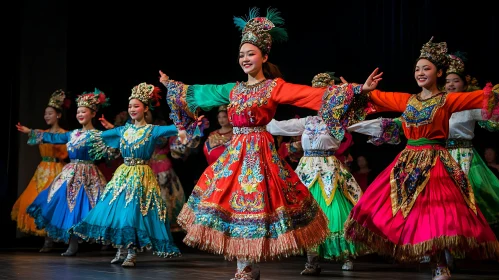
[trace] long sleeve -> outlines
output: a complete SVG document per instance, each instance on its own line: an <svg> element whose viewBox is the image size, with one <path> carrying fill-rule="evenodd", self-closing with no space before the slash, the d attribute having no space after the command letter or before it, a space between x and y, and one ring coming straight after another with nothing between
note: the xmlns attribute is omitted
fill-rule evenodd
<svg viewBox="0 0 499 280"><path fill-rule="evenodd" d="M388 111L399 112L404 112L408 101L412 94L405 93L393 92L384 92L377 90L372 90L368 95L369 102L373 104L375 112L384 112Z"/></svg>
<svg viewBox="0 0 499 280"><path fill-rule="evenodd" d="M403 134L401 123L398 119L380 118L371 120L363 121L348 127L348 131L353 132L364 134L370 136L368 142L373 144L377 146L387 143L388 144L400 144L400 135Z"/></svg>
<svg viewBox="0 0 499 280"><path fill-rule="evenodd" d="M121 133L124 128L125 127L121 126L109 130L103 131L94 130L90 131L90 135L87 144L90 147L89 152L90 157L94 160L98 160L103 158L112 159L119 157L119 149L120 145Z"/></svg>
<svg viewBox="0 0 499 280"><path fill-rule="evenodd" d="M472 109L481 109L482 111L483 120L488 120L497 121L499 118L499 84L492 87L492 83L488 83L483 90L478 90L470 92L464 93L449 93L447 96L445 107L452 113Z"/></svg>
<svg viewBox="0 0 499 280"><path fill-rule="evenodd" d="M36 145L41 143L60 144L65 144L69 142L70 136L70 132L60 133L51 133L36 129L33 129L29 134L28 144L31 145Z"/></svg>
<svg viewBox="0 0 499 280"><path fill-rule="evenodd" d="M276 86L272 92L272 99L276 102L280 104L286 104L309 109L316 110L320 109L322 97L328 88L315 88L310 86L288 83L281 79L276 79Z"/></svg>
<svg viewBox="0 0 499 280"><path fill-rule="evenodd" d="M302 135L305 129L306 118L301 118L299 119L296 118L288 120L282 121L277 121L273 118L267 126L267 131L273 135L290 136L298 136Z"/></svg>
<svg viewBox="0 0 499 280"><path fill-rule="evenodd" d="M175 136L177 135L178 131L175 125L165 125L163 126L155 126L153 132L153 136L156 140L156 144L164 143L164 139L168 137Z"/></svg>
<svg viewBox="0 0 499 280"><path fill-rule="evenodd" d="M171 110L170 117L176 127L180 130L186 130L189 142L193 138L202 135L197 125L197 113L198 109L209 110L214 107L229 104L230 98L230 93L235 84L236 83L230 83L222 85L186 85L177 81L170 80L166 85L168 90L167 97L167 103Z"/></svg>
<svg viewBox="0 0 499 280"><path fill-rule="evenodd" d="M61 161L65 160L68 156L67 146L61 144L59 145L54 145L55 157Z"/></svg>

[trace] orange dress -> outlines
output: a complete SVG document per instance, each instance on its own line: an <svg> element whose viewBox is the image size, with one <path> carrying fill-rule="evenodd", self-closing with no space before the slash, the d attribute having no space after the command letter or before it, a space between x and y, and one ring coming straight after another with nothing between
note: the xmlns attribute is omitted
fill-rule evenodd
<svg viewBox="0 0 499 280"><path fill-rule="evenodd" d="M499 243L481 212L477 207L472 189L465 174L444 146L449 132L449 119L452 113L464 110L480 108L484 105L484 90L467 93L442 93L426 100L420 100L418 96L404 93L382 92L375 90L369 94L369 100L374 106L375 112L392 111L403 113L401 118L404 134L408 139L407 146L396 158L370 185L350 214L349 220L345 223L345 234L348 239L370 245L375 252L392 256L399 261L418 261L424 254L433 254L447 248L455 255L471 253L478 258L496 258L499 254Z"/></svg>
<svg viewBox="0 0 499 280"><path fill-rule="evenodd" d="M321 104L321 99L326 89L287 83L281 79L269 79L252 86L242 83L222 85L189 86L171 80L168 85L168 103L173 112L170 116L176 125L191 132L196 125L194 112L199 108L206 110L221 105L228 105L229 120L233 126L233 136L224 153L210 166L205 170L179 215L178 222L187 232L184 242L188 245L218 254L222 254L228 259L234 258L258 261L299 254L322 243L330 234L327 218L309 191L286 161L278 156L273 137L266 129L266 125L273 119L278 104L288 104L318 110Z"/></svg>
<svg viewBox="0 0 499 280"><path fill-rule="evenodd" d="M26 213L27 207L33 202L40 192L46 189L60 172L65 164L66 163L62 161L68 157L68 153L65 145L43 144L39 144L39 148L42 159L35 172L35 173L27 187L17 200L13 207L11 214L11 219L17 222L17 227L21 232L41 236L46 236L45 230L37 230L33 218ZM60 129L55 133L63 133L67 130ZM47 133L49 130L45 130Z"/></svg>

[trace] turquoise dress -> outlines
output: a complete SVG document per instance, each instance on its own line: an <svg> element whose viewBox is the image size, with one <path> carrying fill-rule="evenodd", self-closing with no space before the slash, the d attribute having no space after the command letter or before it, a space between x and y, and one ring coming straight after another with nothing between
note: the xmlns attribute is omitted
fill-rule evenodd
<svg viewBox="0 0 499 280"><path fill-rule="evenodd" d="M157 179L148 163L160 138L177 135L177 130L174 125L164 126L148 125L137 127L131 124L94 134L90 143L93 147L90 151L91 156L97 159L109 154L109 150L119 148L125 162L116 170L113 177L106 187L97 206L91 211L85 219L73 228L72 232L87 241L93 241L104 244L111 244L117 248L126 248L139 250L150 249L159 256L168 257L180 254L179 250L173 241L169 226L165 204L161 196Z"/></svg>
<svg viewBox="0 0 499 280"><path fill-rule="evenodd" d="M83 219L96 204L106 185L106 181L103 175L89 156L89 148L87 144L92 133L98 133L98 130L86 130L78 129L64 133L50 133L39 130L32 130L27 144L36 145L41 143L62 144L66 144L70 161L70 163L64 166L60 174L54 180L48 188L38 194L35 200L27 209L27 213L34 218L37 229L45 229L47 235L56 241L69 243L70 234L68 230Z"/></svg>

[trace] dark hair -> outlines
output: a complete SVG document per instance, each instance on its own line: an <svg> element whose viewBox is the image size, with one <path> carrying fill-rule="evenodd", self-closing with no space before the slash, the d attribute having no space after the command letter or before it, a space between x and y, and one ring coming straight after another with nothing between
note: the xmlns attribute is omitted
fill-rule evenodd
<svg viewBox="0 0 499 280"><path fill-rule="evenodd" d="M449 72L451 73L446 73L445 77L446 77L451 74L455 74L458 75L461 80L462 80L465 87L468 86L468 81L466 79L466 74L463 72L460 73L456 72ZM465 89L466 91L466 88Z"/></svg>
<svg viewBox="0 0 499 280"><path fill-rule="evenodd" d="M267 61L268 62L263 63L262 67L264 75L268 79L282 78L282 74L277 65Z"/></svg>
<svg viewBox="0 0 499 280"><path fill-rule="evenodd" d="M55 114L60 114L61 116L62 117L58 118L58 125L63 128L66 126L66 115L65 110L61 109L52 106L48 106L45 108L52 108L57 113Z"/></svg>
<svg viewBox="0 0 499 280"><path fill-rule="evenodd" d="M422 59L425 59L429 61L436 67L437 71L442 70L442 76L438 77L437 75L437 87L440 88L440 89L445 87L446 82L446 78L447 74L446 75L447 66L445 65L440 65L436 63L432 60L428 58L423 57L419 57L415 62L413 68L413 74L415 69L418 61Z"/></svg>

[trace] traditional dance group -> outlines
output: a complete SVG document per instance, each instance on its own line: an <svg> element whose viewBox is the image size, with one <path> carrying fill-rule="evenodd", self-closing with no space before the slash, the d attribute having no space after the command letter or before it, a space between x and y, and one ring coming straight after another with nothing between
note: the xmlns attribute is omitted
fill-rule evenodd
<svg viewBox="0 0 499 280"><path fill-rule="evenodd" d="M260 272L257 263L295 255L306 255L306 263L302 275L321 275L320 260L341 261L343 270L353 270L355 257L375 253L390 257L399 262L433 262L433 280L449 279L454 259L498 259L499 243L493 229L499 221L499 182L472 146L475 123L491 131L499 131L499 86L488 83L480 89L466 77L463 58L448 53L446 43L429 41L423 45L414 66L414 77L421 91L413 94L376 90L383 74L376 68L363 84L351 83L327 73L320 73L313 78L311 86L285 82L278 68L268 60L272 44L288 38L283 19L276 9L268 9L264 18L254 7L247 17L235 17L234 22L243 34L239 47L239 65L247 76L247 81L217 85L187 85L160 72L159 82L163 85L172 126L152 121L151 110L159 105L162 90L153 84L141 83L132 88L128 106L129 122L114 125L100 117L105 130L96 130L91 122L101 108L110 104L103 91L85 92L77 97L77 119L82 127L69 131L62 130L58 122L68 103L65 91L57 90L50 97L44 117L49 129L32 129L17 123L17 130L29 135L28 144L39 146L42 159L30 183L14 205L11 216L21 232L46 237L42 252L49 251L53 242L63 242L69 245L63 256L75 256L80 242L94 242L114 247L117 251L110 263L135 268L138 253L148 250L161 257L175 257L181 254L170 232L180 229L185 232L184 244L237 261L237 268L232 280L260 279ZM400 144L400 137L406 137L407 145L387 168L363 191L337 153L348 133L361 133L369 136L373 145ZM201 112L217 109L221 129L211 133L203 148L209 164L185 202L183 190L167 156L174 148L177 158L198 145L207 126ZM302 154L294 171L278 151L273 136L301 137ZM273 119L279 103L315 110L315 115L282 121ZM108 181L95 162L102 159L122 162ZM399 111L401 117L367 119L368 114Z"/></svg>

